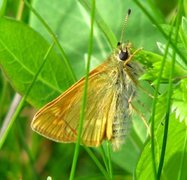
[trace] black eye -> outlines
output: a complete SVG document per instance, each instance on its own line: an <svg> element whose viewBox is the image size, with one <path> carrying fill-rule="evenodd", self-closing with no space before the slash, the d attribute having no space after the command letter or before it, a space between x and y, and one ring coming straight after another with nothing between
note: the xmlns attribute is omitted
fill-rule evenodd
<svg viewBox="0 0 187 180"><path fill-rule="evenodd" d="M127 60L129 56L128 51L121 51L119 54L119 59L123 61Z"/></svg>
<svg viewBox="0 0 187 180"><path fill-rule="evenodd" d="M118 48L121 44L119 41L117 44Z"/></svg>

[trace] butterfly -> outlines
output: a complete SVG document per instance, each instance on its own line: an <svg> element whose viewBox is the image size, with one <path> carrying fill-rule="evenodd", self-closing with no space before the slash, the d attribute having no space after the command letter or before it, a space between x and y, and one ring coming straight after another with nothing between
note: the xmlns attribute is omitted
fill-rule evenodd
<svg viewBox="0 0 187 180"><path fill-rule="evenodd" d="M117 47L104 63L100 65L89 73L87 96L87 103L85 111L85 115L81 137L81 144L86 146L97 147L105 140L111 141L114 150L118 150L123 143L131 122L131 111L130 103L135 96L138 82L139 73L141 69L137 62L132 60L134 56L139 50L139 48L131 54L131 44L129 43L124 44L120 42ZM57 98L47 104L37 112L32 121L31 126L34 131L50 139L58 142L69 143L77 141L81 107L82 107L82 99L83 95L85 78L82 78Z"/></svg>

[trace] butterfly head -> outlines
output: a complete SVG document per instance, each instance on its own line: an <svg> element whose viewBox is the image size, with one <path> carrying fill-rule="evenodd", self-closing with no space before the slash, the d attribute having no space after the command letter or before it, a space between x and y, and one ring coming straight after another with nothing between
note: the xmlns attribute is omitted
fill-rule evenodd
<svg viewBox="0 0 187 180"><path fill-rule="evenodd" d="M125 62L129 59L130 55L130 50L129 52L131 44L130 43L124 44L120 42L118 42L117 47L118 47L118 51L117 55L118 57L116 58L120 61Z"/></svg>

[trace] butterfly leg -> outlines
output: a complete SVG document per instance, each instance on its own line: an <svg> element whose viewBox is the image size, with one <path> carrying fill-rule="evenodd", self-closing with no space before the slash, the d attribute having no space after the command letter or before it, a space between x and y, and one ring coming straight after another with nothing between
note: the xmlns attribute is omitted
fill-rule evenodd
<svg viewBox="0 0 187 180"><path fill-rule="evenodd" d="M143 92L147 95L152 99L154 99L154 94L153 96L150 92L149 93L147 89L140 85L140 83L137 83L137 87L141 89L142 91Z"/></svg>
<svg viewBox="0 0 187 180"><path fill-rule="evenodd" d="M143 122L146 127L148 131L149 136L151 136L151 133L149 124L148 124L146 119L144 115L142 115L144 114L140 112L132 103L132 98L130 98L129 101L129 108L130 108L136 112L139 116Z"/></svg>

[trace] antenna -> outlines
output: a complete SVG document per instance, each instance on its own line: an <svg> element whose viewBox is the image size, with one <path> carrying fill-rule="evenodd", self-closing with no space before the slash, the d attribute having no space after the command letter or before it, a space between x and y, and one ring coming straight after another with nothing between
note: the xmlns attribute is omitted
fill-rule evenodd
<svg viewBox="0 0 187 180"><path fill-rule="evenodd" d="M120 40L120 44L123 42L124 38L125 30L128 20L129 17L131 13L131 9L128 9L127 15L126 15L123 26L122 27L121 37Z"/></svg>

